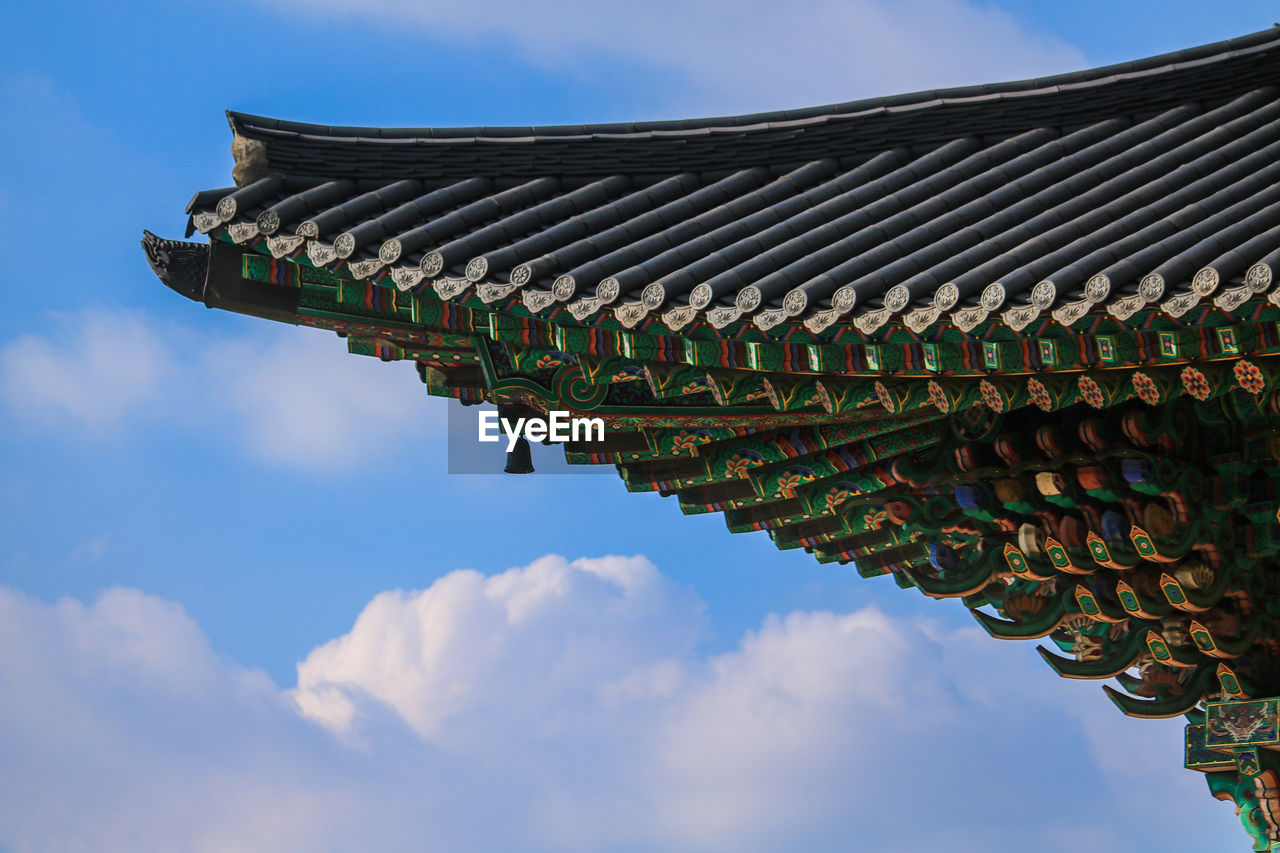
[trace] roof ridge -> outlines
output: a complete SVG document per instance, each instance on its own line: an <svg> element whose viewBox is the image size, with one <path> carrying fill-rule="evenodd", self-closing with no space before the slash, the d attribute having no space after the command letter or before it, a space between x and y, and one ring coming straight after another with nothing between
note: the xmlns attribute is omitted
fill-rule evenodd
<svg viewBox="0 0 1280 853"><path fill-rule="evenodd" d="M755 131L805 127L834 120L847 120L882 113L899 113L943 106L1031 97L1105 85L1137 77L1161 76L1195 66L1224 61L1280 46L1280 24L1245 36L1120 63L1043 77L997 83L944 88L854 100L825 105L738 115L672 120L561 125L488 127L388 127L331 125L293 121L228 110L226 115L234 133L252 138L314 138L334 142L397 144L428 141L473 143L480 142L516 144L546 139L560 141L676 137L717 132L739 134Z"/></svg>

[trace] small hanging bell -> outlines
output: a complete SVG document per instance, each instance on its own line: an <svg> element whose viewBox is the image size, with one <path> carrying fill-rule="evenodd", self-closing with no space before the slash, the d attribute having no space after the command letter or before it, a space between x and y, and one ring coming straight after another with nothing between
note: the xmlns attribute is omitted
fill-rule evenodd
<svg viewBox="0 0 1280 853"><path fill-rule="evenodd" d="M508 452L506 465L503 473L512 474L526 474L535 472L532 464L530 447L527 439L521 436L517 440L512 450Z"/></svg>

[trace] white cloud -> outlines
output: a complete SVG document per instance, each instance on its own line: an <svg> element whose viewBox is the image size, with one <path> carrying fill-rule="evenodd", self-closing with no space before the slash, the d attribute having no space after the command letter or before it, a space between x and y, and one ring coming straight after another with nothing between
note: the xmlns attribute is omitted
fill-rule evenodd
<svg viewBox="0 0 1280 853"><path fill-rule="evenodd" d="M76 314L50 314L48 333L25 335L0 346L0 401L19 422L99 436L157 422L178 423L191 430L212 431L276 465L316 469L352 468L369 459L393 454L398 446L427 431L444 432L441 407L430 400L408 364L386 365L375 360L349 356L343 342L331 334L306 328L277 328L268 324L236 337L166 325L142 313L118 310L88 310Z"/></svg>
<svg viewBox="0 0 1280 853"><path fill-rule="evenodd" d="M17 414L48 424L67 420L94 431L118 426L141 406L152 404L161 394L164 381L172 379L174 371L164 333L137 312L90 310L77 315L52 318L57 335L25 335L0 347L0 395Z"/></svg>
<svg viewBox="0 0 1280 853"><path fill-rule="evenodd" d="M84 541L73 549L68 558L68 563L91 562L99 560L106 554L110 546L110 536L103 535Z"/></svg>
<svg viewBox="0 0 1280 853"><path fill-rule="evenodd" d="M665 578L644 557L567 560L549 555L525 567L487 578L474 571L452 572L422 592L383 592L367 605L350 633L313 651L298 667L298 702L306 713L347 731L360 698L372 697L390 706L422 737L443 744L467 740L496 717L537 720L540 727L552 728L569 723L558 716L566 709L592 703L592 696L653 662L686 653L698 637L700 601Z"/></svg>
<svg viewBox="0 0 1280 853"><path fill-rule="evenodd" d="M90 608L69 600L47 607L0 589L0 751L6 771L0 775L0 845L15 851L60 850L150 850L321 849L314 827L326 804L302 771L282 762L280 737L291 737L281 699L266 676L227 665L216 657L204 636L178 606L128 590L109 590Z"/></svg>
<svg viewBox="0 0 1280 853"><path fill-rule="evenodd" d="M344 342L325 332L302 328L261 331L250 337L209 341L198 355L196 380L205 383L201 394L228 413L254 451L262 457L297 467L350 467L371 456L391 454L398 443L443 427L437 405L433 406L409 363L386 365L377 360L349 355Z"/></svg>
<svg viewBox="0 0 1280 853"><path fill-rule="evenodd" d="M1051 36L1026 30L1013 16L995 8L961 0L652 0L642 3L619 0L548 0L538 3L498 0L461 3L441 0L267 0L274 5L313 16L318 13L363 25L372 20L399 30L414 26L433 38L464 48L518 53L541 66L590 72L613 63L650 66L674 72L688 88L673 97L675 109L717 113L794 107L938 87L1031 77L1084 67L1082 53Z"/></svg>
<svg viewBox="0 0 1280 853"><path fill-rule="evenodd" d="M579 560L546 557L496 576L454 571L420 592L383 592L366 606L349 633L317 648L299 666L299 686L282 692L263 675L221 659L181 607L130 590L112 590L89 607L69 600L49 606L0 590L0 840L12 850L640 850L1071 850L1208 849L1241 842L1230 809L1210 800L1196 776L1178 769L1177 724L1119 720L1094 691L1056 681L1025 647L891 618L871 608L848 614L813 612L770 618L729 654L700 656L701 601L640 557ZM1182 814L1195 824L1131 820L1138 814ZM1158 767L1145 766L1152 744L1160 746ZM1139 755L1136 771L1122 756Z"/></svg>

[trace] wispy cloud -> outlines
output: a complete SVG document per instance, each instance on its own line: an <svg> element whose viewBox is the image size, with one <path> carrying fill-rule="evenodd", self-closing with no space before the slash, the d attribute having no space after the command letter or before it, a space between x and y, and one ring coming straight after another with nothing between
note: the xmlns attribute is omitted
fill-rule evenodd
<svg viewBox="0 0 1280 853"><path fill-rule="evenodd" d="M110 536L105 535L94 538L77 545L71 552L67 562L72 564L99 561L108 550L110 545Z"/></svg>
<svg viewBox="0 0 1280 853"><path fill-rule="evenodd" d="M1124 720L1077 684L1059 684L1028 651L863 609L854 613L800 612L768 619L732 652L706 657L697 652L704 625L700 599L640 557L574 560L550 556L499 575L452 572L420 592L384 592L368 603L349 632L315 649L299 666L297 687L281 691L261 674L220 658L197 625L177 605L130 590L111 590L89 606L68 600L49 606L0 589L0 684L22 686L0 693L0 844L14 849L377 850L847 850L851 845L880 851L1034 849L1052 851L1204 848L1233 831L1231 810L1207 800L1196 777L1178 770L1178 725ZM1167 771L1134 777L1098 761L1099 752L1145 753L1159 744ZM1158 801L1162 809L1197 815L1196 828L1126 818ZM1063 708L1092 700L1100 713L1079 715Z"/></svg>
<svg viewBox="0 0 1280 853"><path fill-rule="evenodd" d="M443 401L430 399L409 362L389 366L377 360L348 355L345 343L330 333L303 328L269 328L247 337L211 340L198 352L194 380L203 384L201 395L215 413L227 415L257 456L298 468L349 468L367 459L387 456L412 438L433 433L444 437Z"/></svg>
<svg viewBox="0 0 1280 853"><path fill-rule="evenodd" d="M174 379L175 370L164 334L138 312L88 311L72 316L57 316L50 318L58 333L22 335L0 348L0 394L17 416L47 424L70 422L91 430L102 430L117 426L142 408L154 404L161 395L164 381Z"/></svg>
<svg viewBox="0 0 1280 853"><path fill-rule="evenodd" d="M46 333L25 335L0 345L0 403L16 423L91 438L109 437L155 424L214 434L273 464L296 468L343 469L394 452L397 444L433 428L443 435L442 407L431 404L411 368L348 356L344 343L333 335L309 329L262 327L240 336L222 335L164 324L138 311L88 310L72 314L49 314Z"/></svg>
<svg viewBox="0 0 1280 853"><path fill-rule="evenodd" d="M418 29L428 38L471 50L514 51L539 66L588 72L615 63L648 66L675 74L685 87L671 96L674 110L717 113L794 107L945 86L1024 78L1084 67L1082 53L1050 35L1029 30L1014 17L989 5L953 0L661 0L640 3L623 0L548 0L536 4L514 0L478 0L466 3L433 0L265 0L288 11L340 19L346 24Z"/></svg>

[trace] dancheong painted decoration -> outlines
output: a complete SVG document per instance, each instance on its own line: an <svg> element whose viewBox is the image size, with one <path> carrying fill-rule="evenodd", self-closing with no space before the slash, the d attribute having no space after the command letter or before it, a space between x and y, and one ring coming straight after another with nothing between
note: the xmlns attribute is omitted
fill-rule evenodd
<svg viewBox="0 0 1280 853"><path fill-rule="evenodd" d="M605 420L606 440L566 446L571 463L616 465L628 489L673 495L683 513L722 513L731 532L763 531L782 547L959 602L996 638L1043 640L1038 652L1062 677L1115 680L1103 690L1126 715L1188 718L1185 766L1205 773L1213 796L1234 802L1256 850L1280 850L1280 572L1280 288L1280 29L1238 39L1092 71L1029 81L946 90L744 117L599 126L389 129L319 126L231 113L236 186L196 193L187 213L208 244L144 237L143 246L158 277L176 291L208 306L336 331L354 354L415 362L427 392L516 414L560 410Z"/></svg>

